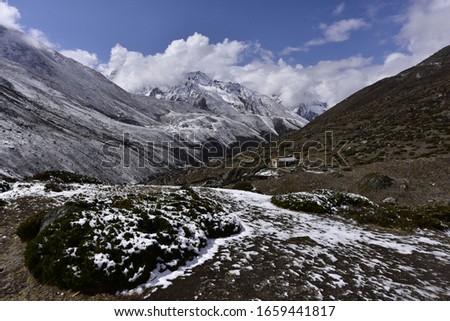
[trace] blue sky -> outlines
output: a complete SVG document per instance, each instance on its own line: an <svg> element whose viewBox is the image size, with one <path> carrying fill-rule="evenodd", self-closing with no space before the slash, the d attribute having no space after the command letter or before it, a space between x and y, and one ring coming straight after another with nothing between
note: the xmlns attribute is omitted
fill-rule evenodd
<svg viewBox="0 0 450 321"><path fill-rule="evenodd" d="M197 32L209 37L211 42L220 42L226 38L248 42L257 42L264 48L278 54L288 47L300 47L305 43L322 35L320 24L324 23L330 25L343 19L363 19L368 25L354 32L348 43L330 43L325 46L318 46L306 52L291 53L289 57L291 62L309 65L325 59L340 59L357 53L381 59L388 52L392 51L395 45L390 37L400 29L400 24L393 18L406 12L409 1L387 1L359 0L355 1L325 0L320 1L302 0L168 0L161 1L143 0L120 1L116 0L82 0L72 1L50 0L33 1L27 0L9 0L9 4L19 9L23 25L41 30L54 42L63 48L82 48L90 52L96 52L101 61L107 61L111 49L117 42L129 49L147 54L162 52L173 39L184 39Z"/></svg>
<svg viewBox="0 0 450 321"><path fill-rule="evenodd" d="M0 23L9 24L41 40L66 55L102 72L126 90L134 91L153 86L173 85L182 79L184 73L195 70L201 70L218 79L238 82L268 95L278 95L288 104L296 104L305 100L318 100L333 104L359 89L381 78L392 75L416 63L450 43L450 0L329 0L313 1L307 0L122 0L71 1L51 0L10 0L0 8Z"/></svg>

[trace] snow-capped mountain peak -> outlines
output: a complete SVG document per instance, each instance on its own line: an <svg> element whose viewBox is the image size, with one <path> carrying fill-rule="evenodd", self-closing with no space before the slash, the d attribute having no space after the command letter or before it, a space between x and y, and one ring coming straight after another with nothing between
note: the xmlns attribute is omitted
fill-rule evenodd
<svg viewBox="0 0 450 321"><path fill-rule="evenodd" d="M206 86L210 86L211 85L213 81L209 76L204 73L200 71L195 71L197 72L190 72L186 74L186 77L188 81L202 85Z"/></svg>
<svg viewBox="0 0 450 321"><path fill-rule="evenodd" d="M216 113L235 116L250 115L254 115L266 117L282 117L298 124L299 127L304 126L307 122L303 117L282 105L277 99L261 94L238 83L221 81L212 78L200 71L187 73L184 80L178 85L166 88L152 88L144 94L163 100L181 101L186 102L196 107Z"/></svg>

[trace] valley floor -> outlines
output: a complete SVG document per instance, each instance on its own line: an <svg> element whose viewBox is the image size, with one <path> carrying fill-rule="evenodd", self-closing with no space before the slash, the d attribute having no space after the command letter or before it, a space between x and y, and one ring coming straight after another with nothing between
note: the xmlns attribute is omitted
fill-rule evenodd
<svg viewBox="0 0 450 321"><path fill-rule="evenodd" d="M0 195L10 203L4 212L0 227L0 244L2 251L0 259L0 300L114 300L121 299L174 300L450 300L450 233L417 231L413 234L364 226L336 217L311 215L278 208L270 202L270 196L234 190L199 188L195 190L201 194L220 201L226 209L241 218L244 229L238 236L212 241L199 259L188 266L166 275L156 275L149 283L129 292L125 296L103 295L89 296L65 291L39 284L30 276L23 264L23 245L13 233L18 222L39 208L54 206L76 194L108 193L119 191L121 187L85 185L69 192L57 193L44 193L42 184L30 184L29 187L15 188L11 191ZM142 192L147 189L168 188L172 187L129 186L122 188L124 193L138 189Z"/></svg>

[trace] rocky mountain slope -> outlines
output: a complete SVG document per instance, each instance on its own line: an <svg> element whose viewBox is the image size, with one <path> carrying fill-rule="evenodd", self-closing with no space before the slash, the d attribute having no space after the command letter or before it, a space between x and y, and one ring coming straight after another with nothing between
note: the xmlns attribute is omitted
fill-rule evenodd
<svg viewBox="0 0 450 321"><path fill-rule="evenodd" d="M446 47L421 63L393 77L382 80L354 94L312 121L302 129L288 134L280 138L277 149L276 144L268 145L259 151L256 158L254 153L248 156L255 161L249 166L247 161L246 168L236 168L240 159L235 159L233 168L223 166L217 169L205 168L198 171L189 171L183 176L178 175L176 180L221 186L230 186L242 180L252 184L258 190L269 193L280 193L312 190L316 188L327 188L358 192L378 201L388 198L402 203L413 204L432 202L449 203L450 180L450 47ZM300 161L299 167L288 169L278 169L272 172L271 178L258 174L270 167L270 159L287 154L296 155ZM167 177L166 183L174 180Z"/></svg>
<svg viewBox="0 0 450 321"><path fill-rule="evenodd" d="M184 80L180 84L175 86L157 87L139 90L137 93L143 95L165 100L186 102L196 107L211 111L216 113L236 116L249 115L256 115L270 117L278 116L283 118L293 124L299 124L302 128L307 122L312 120L327 110L330 107L325 103L317 101L311 101L305 98L305 102L301 103L296 106L288 106L284 104L279 97L263 95L238 83L220 81L212 78L200 71L187 73Z"/></svg>
<svg viewBox="0 0 450 321"><path fill-rule="evenodd" d="M274 123L275 132L282 133L295 128L301 128L309 122L300 115L304 113L308 116L317 115L309 109L309 105L304 104L303 112L298 113L294 109L288 108L283 105L276 99L259 93L237 83L225 82L214 80L204 73L200 71L187 73L185 79L180 85L164 88L154 88L140 92L141 94L163 100L185 102L195 107L220 115L226 115L236 120L253 126L259 122Z"/></svg>
<svg viewBox="0 0 450 321"><path fill-rule="evenodd" d="M332 131L336 139L348 141L342 152L350 166L391 160L412 159L442 155L449 155L450 148L450 47L446 47L416 66L402 72L396 76L382 80L356 93L334 107L326 113L313 121L301 131L287 135L284 139L292 139L299 145L309 140L318 140L323 137L325 131Z"/></svg>
<svg viewBox="0 0 450 321"><path fill-rule="evenodd" d="M310 121L311 121L329 109L329 107L327 103L326 103L315 101L308 103L300 103L296 110L296 113L302 117Z"/></svg>
<svg viewBox="0 0 450 321"><path fill-rule="evenodd" d="M278 135L283 132L301 127L306 123L298 118L292 120L282 116L252 114L236 115L224 115L182 102L166 101L131 94L123 90L100 74L62 55L20 32L0 26L0 131L1 135L0 154L2 161L0 168L0 177L17 179L46 170L65 170L96 177L109 182L136 182L184 165L188 159L192 162L203 160L198 145L205 142L216 141L222 146L248 141L259 142L264 141L267 134ZM226 148L217 154L224 154Z"/></svg>

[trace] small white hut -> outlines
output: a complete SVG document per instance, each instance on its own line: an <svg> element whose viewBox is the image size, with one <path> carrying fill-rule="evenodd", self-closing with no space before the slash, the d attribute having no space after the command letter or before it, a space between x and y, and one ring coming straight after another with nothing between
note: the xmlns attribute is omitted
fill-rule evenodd
<svg viewBox="0 0 450 321"><path fill-rule="evenodd" d="M277 157L272 159L271 162L271 167L274 168L282 168L293 167L297 166L299 161L296 157L292 156L287 156L289 157Z"/></svg>

